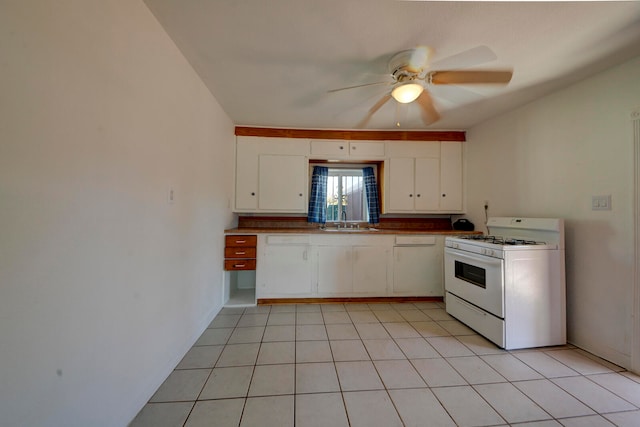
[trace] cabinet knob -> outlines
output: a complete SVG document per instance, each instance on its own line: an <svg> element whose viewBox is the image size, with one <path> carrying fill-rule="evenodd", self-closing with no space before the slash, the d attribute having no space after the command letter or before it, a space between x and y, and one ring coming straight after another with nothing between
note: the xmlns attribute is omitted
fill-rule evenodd
<svg viewBox="0 0 640 427"><path fill-rule="evenodd" d="M341 151L342 150L344 149L344 146L341 146L339 147Z"/></svg>
<svg viewBox="0 0 640 427"><path fill-rule="evenodd" d="M304 195L301 193L299 193L299 196L301 197Z"/></svg>
<svg viewBox="0 0 640 427"><path fill-rule="evenodd" d="M409 194L409 197L413 197L413 194Z"/></svg>
<svg viewBox="0 0 640 427"><path fill-rule="evenodd" d="M446 194L442 194L442 197L446 197Z"/></svg>
<svg viewBox="0 0 640 427"><path fill-rule="evenodd" d="M255 192L252 192L251 195L254 196L255 196Z"/></svg>
<svg viewBox="0 0 640 427"><path fill-rule="evenodd" d="M416 197L420 197L420 194L417 194Z"/></svg>
<svg viewBox="0 0 640 427"><path fill-rule="evenodd" d="M356 150L357 147L355 146L350 147L353 149L351 150Z"/></svg>

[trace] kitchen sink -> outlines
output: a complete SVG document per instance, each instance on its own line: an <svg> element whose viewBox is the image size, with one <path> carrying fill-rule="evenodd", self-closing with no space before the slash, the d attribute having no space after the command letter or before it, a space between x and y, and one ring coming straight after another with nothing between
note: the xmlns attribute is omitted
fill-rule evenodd
<svg viewBox="0 0 640 427"><path fill-rule="evenodd" d="M321 228L322 231L326 232L343 233L374 232L378 231L378 229L370 227L365 227L363 228Z"/></svg>

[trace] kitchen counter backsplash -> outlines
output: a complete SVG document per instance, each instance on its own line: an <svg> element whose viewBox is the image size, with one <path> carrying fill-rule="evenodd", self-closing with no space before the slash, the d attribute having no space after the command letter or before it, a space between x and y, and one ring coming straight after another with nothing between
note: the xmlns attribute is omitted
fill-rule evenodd
<svg viewBox="0 0 640 427"><path fill-rule="evenodd" d="M316 223L308 223L306 217L252 216L239 216L237 228L225 231L229 233L240 232L294 232L310 232L319 231L320 225ZM451 222L449 218L386 218L382 217L379 224L375 224L375 228L381 231L405 233L411 232L420 233L443 233L470 234L478 232L468 232L454 231Z"/></svg>

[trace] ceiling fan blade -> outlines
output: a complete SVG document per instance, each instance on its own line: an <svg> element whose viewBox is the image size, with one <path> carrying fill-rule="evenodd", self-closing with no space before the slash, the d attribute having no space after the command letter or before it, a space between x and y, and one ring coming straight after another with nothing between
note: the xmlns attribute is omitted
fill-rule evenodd
<svg viewBox="0 0 640 427"><path fill-rule="evenodd" d="M481 45L448 57L436 61L431 64L431 69L465 69L485 63L496 60L497 56L489 47Z"/></svg>
<svg viewBox="0 0 640 427"><path fill-rule="evenodd" d="M370 108L367 114L356 126L356 128L361 128L367 125L372 116L387 102L391 99L391 93L387 93L375 104Z"/></svg>
<svg viewBox="0 0 640 427"><path fill-rule="evenodd" d="M376 82L357 85L346 87L336 89L328 90L327 93L332 93L346 90L358 88L363 87L378 85L383 85L381 84L390 85L394 83L392 82L387 81L385 82Z"/></svg>
<svg viewBox="0 0 640 427"><path fill-rule="evenodd" d="M429 74L430 76L429 82L436 85L439 84L506 84L511 80L513 72L510 70L475 70L461 71L446 70L444 71L434 71Z"/></svg>
<svg viewBox="0 0 640 427"><path fill-rule="evenodd" d="M421 117L425 125L429 125L439 120L440 119L440 115L435 108L433 101L428 91L424 90L416 100L416 103L420 106L421 110Z"/></svg>

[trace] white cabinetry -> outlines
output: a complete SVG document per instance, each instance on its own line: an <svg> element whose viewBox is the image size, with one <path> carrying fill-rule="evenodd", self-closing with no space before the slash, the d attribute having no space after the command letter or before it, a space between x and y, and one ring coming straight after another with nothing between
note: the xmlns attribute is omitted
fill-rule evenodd
<svg viewBox="0 0 640 427"><path fill-rule="evenodd" d="M383 159L385 155L385 143L382 141L356 141L334 140L311 140L311 158L316 159L325 159L340 160L347 159L368 160Z"/></svg>
<svg viewBox="0 0 640 427"><path fill-rule="evenodd" d="M316 279L318 296L383 296L387 294L388 282L388 276L390 272L390 252L393 240L391 236L317 236L313 241L317 256L317 262Z"/></svg>
<svg viewBox="0 0 640 427"><path fill-rule="evenodd" d="M415 236L397 236L393 250L393 294L397 296L407 295L414 296L444 296L443 279L443 236L429 236L417 235Z"/></svg>
<svg viewBox="0 0 640 427"><path fill-rule="evenodd" d="M305 297L312 293L310 250L309 243L309 235L265 235L259 241L260 255L256 281L258 298L282 298Z"/></svg>
<svg viewBox="0 0 640 427"><path fill-rule="evenodd" d="M294 212L305 213L307 209L308 165L309 144L307 140L279 138L242 137L238 136L236 144L235 197L234 212Z"/></svg>
<svg viewBox="0 0 640 427"><path fill-rule="evenodd" d="M458 212L462 211L462 145L458 142L388 142L387 151L388 157L385 175L386 202L386 213L427 213Z"/></svg>

